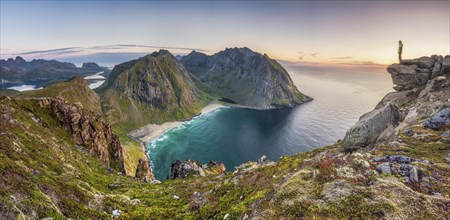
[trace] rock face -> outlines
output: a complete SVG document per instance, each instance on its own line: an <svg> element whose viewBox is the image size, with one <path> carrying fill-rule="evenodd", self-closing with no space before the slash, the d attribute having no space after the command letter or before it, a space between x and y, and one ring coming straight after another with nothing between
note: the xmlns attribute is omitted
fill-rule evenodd
<svg viewBox="0 0 450 220"><path fill-rule="evenodd" d="M136 171L135 177L138 181L145 182L151 182L153 179L154 181L154 176L150 169L149 162L148 160L140 159L139 160L138 165Z"/></svg>
<svg viewBox="0 0 450 220"><path fill-rule="evenodd" d="M266 54L262 55L247 48L233 48L222 51L210 56L194 51L181 59L182 64L203 83L204 83L210 92L230 101L249 107L259 109L268 109L296 105L312 99L299 92L285 69L276 61L270 58Z"/></svg>
<svg viewBox="0 0 450 220"><path fill-rule="evenodd" d="M351 151L374 144L377 140L381 133L390 127L394 127L398 125L399 119L399 114L398 107L392 102L387 104L383 107L372 111L361 116L358 122L347 132L345 137L343 141L343 149L347 151Z"/></svg>
<svg viewBox="0 0 450 220"><path fill-rule="evenodd" d="M85 112L80 104L69 104L65 99L57 99L46 98L39 100L39 105L44 108L47 107L51 108L53 112L60 122L61 126L66 130L70 131L75 142L78 144L87 146L91 154L97 156L104 165L115 168L121 172L125 172L123 153L124 150L117 135L113 134L110 124L106 124L103 122L100 114L91 112Z"/></svg>
<svg viewBox="0 0 450 220"><path fill-rule="evenodd" d="M172 179L181 178L186 178L190 176L196 175L203 176L214 175L221 174L225 172L225 168L224 164L219 162L211 161L209 163L202 165L197 161L193 160L189 160L183 161L178 160L171 164L171 168L168 176L167 177L168 180Z"/></svg>
<svg viewBox="0 0 450 220"><path fill-rule="evenodd" d="M450 110L444 104L449 102L450 94L450 57L445 57L434 55L430 57L423 57L409 60L405 60L400 64L394 64L389 66L387 70L391 75L393 83L397 85L393 88L398 91L387 94L373 111L365 114L360 119L346 134L343 141L342 149L346 151L351 151L377 144L382 144L384 140L388 140L395 132L404 131L403 128L419 123L424 118L433 117L425 122L423 126L434 130L445 128L450 122ZM403 133L406 135L412 135L414 134Z"/></svg>
<svg viewBox="0 0 450 220"><path fill-rule="evenodd" d="M120 121L145 124L151 122L163 122L171 119L176 120L189 118L199 113L201 109L201 93L191 79L190 75L179 61L171 54L165 50L160 50L144 57L115 66L108 78L108 81L105 86L101 88L103 94L102 101L103 108L110 121Z"/></svg>
<svg viewBox="0 0 450 220"><path fill-rule="evenodd" d="M415 59L408 60L404 60L399 64L393 64L388 67L387 70L392 76L393 82L396 86L394 88L395 90L400 91L412 89L417 86L424 85L428 82L427 81L437 76L448 74L450 71L450 58L443 59L442 56L433 55L432 57L422 57Z"/></svg>

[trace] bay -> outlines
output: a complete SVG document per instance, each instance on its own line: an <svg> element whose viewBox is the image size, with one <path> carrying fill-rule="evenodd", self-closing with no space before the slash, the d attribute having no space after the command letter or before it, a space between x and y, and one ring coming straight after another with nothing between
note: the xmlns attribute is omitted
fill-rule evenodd
<svg viewBox="0 0 450 220"><path fill-rule="evenodd" d="M277 160L282 156L302 152L332 144L344 137L345 133L358 119L361 115L373 109L383 96L392 91L392 84L389 74L385 71L385 67L358 65L324 65L286 62L280 62L288 71L295 84L300 91L314 98L313 101L291 108L263 111L239 108L222 108L185 122L179 126L166 132L146 145L152 162L152 168L157 179L164 180L169 172L170 164L177 160L195 159L203 164L211 160L223 162L228 170L233 170L237 166L250 160L255 161L263 155L267 156L272 160Z"/></svg>

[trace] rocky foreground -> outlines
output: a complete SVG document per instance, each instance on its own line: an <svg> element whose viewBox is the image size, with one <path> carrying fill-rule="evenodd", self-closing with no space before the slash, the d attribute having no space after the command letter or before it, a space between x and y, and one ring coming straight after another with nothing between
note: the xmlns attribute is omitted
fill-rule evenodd
<svg viewBox="0 0 450 220"><path fill-rule="evenodd" d="M349 130L344 139L324 148L281 158L277 163L262 157L258 162L249 162L240 166L233 172L224 171L222 163L213 162L203 165L191 160L174 162L167 181L146 181L152 178L142 171L148 168L148 163L140 161L137 170L140 181L117 172L117 168L106 165L100 156L93 152L90 144L77 144L77 129L66 128L52 108L40 105L37 99L1 98L0 106L0 219L32 218L81 218L106 219L114 216L120 219L312 219L448 219L450 213L450 57L433 56L410 60L388 67L397 91L386 95L373 111L366 114Z"/></svg>

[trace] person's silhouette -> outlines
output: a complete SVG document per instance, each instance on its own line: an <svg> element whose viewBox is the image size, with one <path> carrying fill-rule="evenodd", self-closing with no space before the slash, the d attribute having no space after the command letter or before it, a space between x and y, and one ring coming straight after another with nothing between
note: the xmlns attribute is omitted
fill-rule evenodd
<svg viewBox="0 0 450 220"><path fill-rule="evenodd" d="M400 63L402 62L402 53L403 45L401 39L399 42L398 53L399 64Z"/></svg>

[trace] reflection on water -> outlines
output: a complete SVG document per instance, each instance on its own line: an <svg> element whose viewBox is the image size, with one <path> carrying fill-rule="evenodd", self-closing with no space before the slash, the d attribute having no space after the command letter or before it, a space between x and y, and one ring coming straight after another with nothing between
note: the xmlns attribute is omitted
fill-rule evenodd
<svg viewBox="0 0 450 220"><path fill-rule="evenodd" d="M314 101L299 106L294 108L266 111L232 108L220 109L185 123L165 133L157 139L147 144L151 157L155 174L158 179L164 179L169 170L170 164L176 160L194 159L204 163L213 160L224 162L228 170L232 170L236 166L250 160L256 161L261 155L267 155L271 160L276 160L281 156L301 152L331 144L345 135L346 130L354 124L362 114L374 108L384 95L393 90L389 74L380 68L343 68L314 66L304 67L297 64L283 63L299 90L314 98Z"/></svg>

